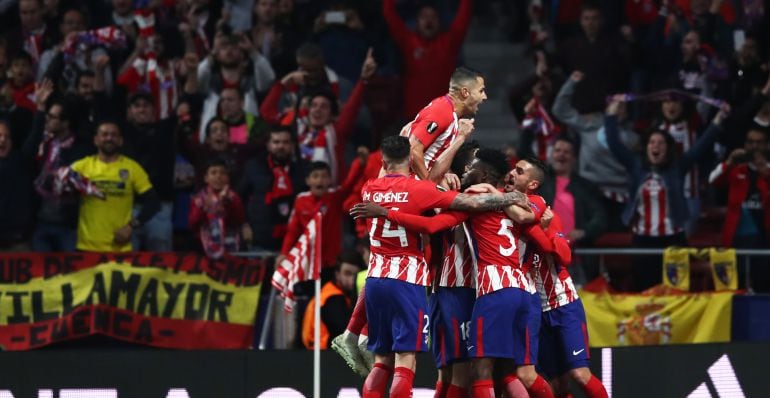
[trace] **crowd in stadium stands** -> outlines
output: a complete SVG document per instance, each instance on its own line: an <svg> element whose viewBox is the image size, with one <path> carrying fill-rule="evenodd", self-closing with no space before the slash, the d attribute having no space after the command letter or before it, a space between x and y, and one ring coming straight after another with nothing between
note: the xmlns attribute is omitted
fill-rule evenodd
<svg viewBox="0 0 770 398"><path fill-rule="evenodd" d="M346 213L359 199L362 184L379 173L381 137L397 133L428 101L445 93L452 70L462 61L461 48L473 16L490 12L490 2L466 0L431 2L404 0L359 1L273 0L0 0L0 251L150 251L199 250L214 258L233 251L266 250L286 255L315 211L323 211L324 278L330 281L342 250L367 247L367 230ZM560 217L573 245L656 247L685 244L749 248L770 248L770 176L768 168L770 121L770 12L761 0L530 0L526 2L499 2L510 40L527 43L533 72L511 88L510 105L521 125L510 128L510 161L534 154L553 168L539 191ZM661 276L635 270L635 290L652 286ZM767 267L753 266L755 289L770 288ZM488 88L503 82L487 81Z"/></svg>

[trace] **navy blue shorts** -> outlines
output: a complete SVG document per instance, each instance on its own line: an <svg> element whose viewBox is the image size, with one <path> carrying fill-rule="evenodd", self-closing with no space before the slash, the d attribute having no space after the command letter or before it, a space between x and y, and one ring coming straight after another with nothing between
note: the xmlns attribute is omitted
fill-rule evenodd
<svg viewBox="0 0 770 398"><path fill-rule="evenodd" d="M532 317L534 295L517 288L505 288L477 298L472 315L468 349L469 356L476 358L499 358L512 359L517 366L533 365L537 358L537 326L540 322Z"/></svg>
<svg viewBox="0 0 770 398"><path fill-rule="evenodd" d="M550 378L556 377L572 369L584 367L589 367L590 354L585 312L581 301L577 300L566 305L542 313L542 323L540 333L541 346L539 360L539 369L542 373Z"/></svg>
<svg viewBox="0 0 770 398"><path fill-rule="evenodd" d="M368 277L365 284L365 301L369 332L368 350L381 355L396 352L426 352L429 326L429 319L427 308L426 287L388 278L378 278Z"/></svg>
<svg viewBox="0 0 770 398"><path fill-rule="evenodd" d="M437 368L443 367L452 363L468 359L467 343L469 334L471 317L476 295L475 289L460 287L438 287L434 293L429 297L430 319L431 346Z"/></svg>

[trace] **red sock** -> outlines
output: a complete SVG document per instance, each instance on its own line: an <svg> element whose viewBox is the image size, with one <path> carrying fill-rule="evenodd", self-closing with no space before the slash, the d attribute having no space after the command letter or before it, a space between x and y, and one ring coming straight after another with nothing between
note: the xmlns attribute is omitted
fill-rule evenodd
<svg viewBox="0 0 770 398"><path fill-rule="evenodd" d="M365 381L363 389L363 398L385 398L388 379L392 373L392 369L380 363L375 363Z"/></svg>
<svg viewBox="0 0 770 398"><path fill-rule="evenodd" d="M362 329L367 323L366 311L365 306L365 289L362 289L359 294L356 304L353 310L353 312L346 329L352 333L356 335L360 335Z"/></svg>
<svg viewBox="0 0 770 398"><path fill-rule="evenodd" d="M363 335L368 336L368 323L365 323L359 334L359 335Z"/></svg>
<svg viewBox="0 0 770 398"><path fill-rule="evenodd" d="M447 388L448 386L443 383L440 380L436 382L434 398L446 398L447 396Z"/></svg>
<svg viewBox="0 0 770 398"><path fill-rule="evenodd" d="M482 380L477 380L473 382L471 390L471 398L495 398L493 381L489 379L484 379Z"/></svg>
<svg viewBox="0 0 770 398"><path fill-rule="evenodd" d="M460 387L453 384L450 384L447 390L446 398L467 398L468 396L468 390L465 388Z"/></svg>
<svg viewBox="0 0 770 398"><path fill-rule="evenodd" d="M532 384L527 390L528 390L532 398L554 398L553 393L548 383L539 375Z"/></svg>
<svg viewBox="0 0 770 398"><path fill-rule="evenodd" d="M509 398L529 398L529 394L527 390L521 381L513 373L507 375L503 378L504 390Z"/></svg>
<svg viewBox="0 0 770 398"><path fill-rule="evenodd" d="M411 398L413 385L414 373L411 369L404 367L396 367L394 373L393 380L390 391L390 398Z"/></svg>
<svg viewBox="0 0 770 398"><path fill-rule="evenodd" d="M586 385L583 385L582 388L588 398L608 398L608 394L605 388L602 383L599 379L592 375L591 378Z"/></svg>

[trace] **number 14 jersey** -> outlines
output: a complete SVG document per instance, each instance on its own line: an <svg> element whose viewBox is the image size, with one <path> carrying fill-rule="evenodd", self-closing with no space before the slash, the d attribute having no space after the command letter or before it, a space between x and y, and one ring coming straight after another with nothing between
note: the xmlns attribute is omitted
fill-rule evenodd
<svg viewBox="0 0 770 398"><path fill-rule="evenodd" d="M367 226L369 231L371 255L369 265L368 277L389 278L424 286L430 286L429 270L423 256L420 235L382 217L367 219ZM434 183L418 180L402 175L387 175L383 177L368 181L362 189L362 197L364 201L370 201L389 209L409 214L420 215L425 211L436 208L448 208L458 193L450 191L442 192Z"/></svg>

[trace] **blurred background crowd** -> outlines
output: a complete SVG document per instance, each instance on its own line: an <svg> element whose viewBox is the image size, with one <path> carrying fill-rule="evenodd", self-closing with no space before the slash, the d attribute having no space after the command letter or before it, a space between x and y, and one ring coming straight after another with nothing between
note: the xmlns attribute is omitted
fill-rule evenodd
<svg viewBox="0 0 770 398"><path fill-rule="evenodd" d="M364 181L379 172L378 144L383 136L394 134L433 98L446 94L450 74L458 64L489 72L473 55L511 48L496 55L505 74L486 74L490 100L477 117L472 137L482 145L504 145L512 165L519 157L538 156L553 168L540 192L563 221L574 246L657 247L680 245L769 248L770 178L768 171L770 112L770 26L767 2L760 0L568 0L490 1L157 0L1 0L0 5L0 250L49 252L86 251L202 251L215 258L229 252L260 250L286 254L316 209L324 213L324 266L333 269L343 249L366 250L366 230L347 215ZM482 119L492 113L513 116L503 128L485 128ZM577 268L583 282L599 274L595 261L583 260ZM754 267L756 290L770 288L767 267ZM642 276L619 288L638 291L656 283ZM493 31L498 48L484 34Z"/></svg>

